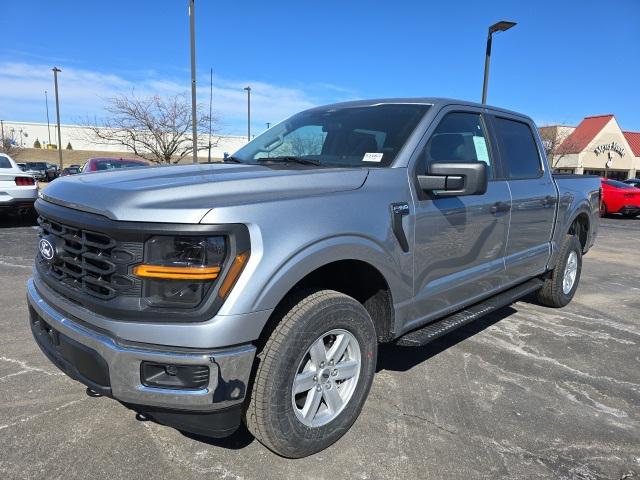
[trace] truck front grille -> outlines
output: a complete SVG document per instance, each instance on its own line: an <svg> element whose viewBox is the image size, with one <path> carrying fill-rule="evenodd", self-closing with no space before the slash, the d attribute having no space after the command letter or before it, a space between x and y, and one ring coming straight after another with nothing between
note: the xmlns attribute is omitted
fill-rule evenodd
<svg viewBox="0 0 640 480"><path fill-rule="evenodd" d="M134 296L141 296L141 281L129 273L129 266L142 261L143 243L118 242L106 234L87 230L62 223L40 216L38 222L40 228L39 237L50 240L55 246L55 257L48 261L38 251L37 260L38 271L48 279L73 292L86 294L104 300L110 300L119 295Z"/></svg>

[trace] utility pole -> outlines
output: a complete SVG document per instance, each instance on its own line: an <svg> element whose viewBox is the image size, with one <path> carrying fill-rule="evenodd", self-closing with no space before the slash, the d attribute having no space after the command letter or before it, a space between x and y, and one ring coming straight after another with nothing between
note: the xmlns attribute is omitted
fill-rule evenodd
<svg viewBox="0 0 640 480"><path fill-rule="evenodd" d="M488 30L488 34L486 47L486 51L484 71L484 76L482 96L482 104L486 104L487 93L489 76L489 71L490 61L492 42L492 37L493 33L507 30L511 28L517 24L515 22L507 21L500 21L490 26Z"/></svg>
<svg viewBox="0 0 640 480"><path fill-rule="evenodd" d="M51 144L51 140L50 123L49 117L48 102L48 97L47 90L44 91L45 95L46 115L47 119L48 135L48 143Z"/></svg>
<svg viewBox="0 0 640 480"><path fill-rule="evenodd" d="M4 125L3 120L0 120L0 136L1 134L0 141L0 148L4 148L5 144L4 127Z"/></svg>
<svg viewBox="0 0 640 480"><path fill-rule="evenodd" d="M55 66L52 70L54 74L55 97L56 103L57 128L58 130L58 142L59 164L59 168L61 172L63 169L62 145L61 138L60 120L59 99L57 74L62 71Z"/></svg>
<svg viewBox="0 0 640 480"><path fill-rule="evenodd" d="M250 100L251 96L251 88L252 87L248 86L243 89L247 91L247 140L251 142L251 104Z"/></svg>
<svg viewBox="0 0 640 480"><path fill-rule="evenodd" d="M211 67L210 74L210 94L209 117L209 132L208 155L208 163L212 162L211 161L211 146L212 124L212 110L213 88L213 70Z"/></svg>
<svg viewBox="0 0 640 480"><path fill-rule="evenodd" d="M197 156L197 125L196 102L196 84L195 39L195 0L189 0L190 32L191 69L191 77L192 109L192 124L193 156L193 163L198 163Z"/></svg>

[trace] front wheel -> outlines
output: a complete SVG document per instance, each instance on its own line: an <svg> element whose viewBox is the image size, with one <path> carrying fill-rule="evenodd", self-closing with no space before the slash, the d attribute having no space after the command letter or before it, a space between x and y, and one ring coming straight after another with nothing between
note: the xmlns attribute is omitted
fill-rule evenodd
<svg viewBox="0 0 640 480"><path fill-rule="evenodd" d="M294 296L282 313L282 318L258 355L258 363L252 390L245 417L246 424L255 437L269 449L284 457L298 458L310 455L326 448L338 440L356 420L367 397L375 371L377 348L377 338L374 325L368 313L361 304L348 296L330 289Z"/></svg>
<svg viewBox="0 0 640 480"><path fill-rule="evenodd" d="M543 305L557 308L566 306L572 299L577 289L581 273L582 263L582 246L576 235L566 235L563 244L561 245L556 266L548 278L546 278L542 287L538 292L538 301Z"/></svg>

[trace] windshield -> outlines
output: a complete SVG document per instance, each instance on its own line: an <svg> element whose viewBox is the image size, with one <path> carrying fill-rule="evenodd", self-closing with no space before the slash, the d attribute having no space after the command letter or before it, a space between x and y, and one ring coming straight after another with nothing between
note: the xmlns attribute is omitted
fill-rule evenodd
<svg viewBox="0 0 640 480"><path fill-rule="evenodd" d="M604 183L610 186L618 188L627 189L631 189L636 187L633 187L633 186L623 182L614 180L605 180Z"/></svg>
<svg viewBox="0 0 640 480"><path fill-rule="evenodd" d="M385 167L391 164L430 106L419 104L380 104L371 106L341 107L330 107L300 113L273 127L246 145L233 155L232 159L246 163L269 162L269 158L287 161L290 157L307 160L309 164L337 167Z"/></svg>
<svg viewBox="0 0 640 480"><path fill-rule="evenodd" d="M29 168L36 170L40 170L47 169L47 167L46 163L38 162L31 162L27 164Z"/></svg>
<svg viewBox="0 0 640 480"><path fill-rule="evenodd" d="M100 160L96 162L96 169L100 171L105 170L117 169L122 168L136 167L145 166L145 164L141 162L136 161L116 160Z"/></svg>

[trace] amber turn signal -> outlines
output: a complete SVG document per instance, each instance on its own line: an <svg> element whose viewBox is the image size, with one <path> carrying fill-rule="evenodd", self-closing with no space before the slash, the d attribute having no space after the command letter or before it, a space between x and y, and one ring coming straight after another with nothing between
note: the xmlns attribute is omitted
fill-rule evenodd
<svg viewBox="0 0 640 480"><path fill-rule="evenodd" d="M137 277L150 278L177 279L180 280L212 280L217 278L220 272L220 267L216 266L212 267L178 267L155 265L149 265L144 264L136 266L133 270L133 272Z"/></svg>
<svg viewBox="0 0 640 480"><path fill-rule="evenodd" d="M246 265L249 258L249 251L238 254L235 258L218 292L218 296L224 300L240 275Z"/></svg>

